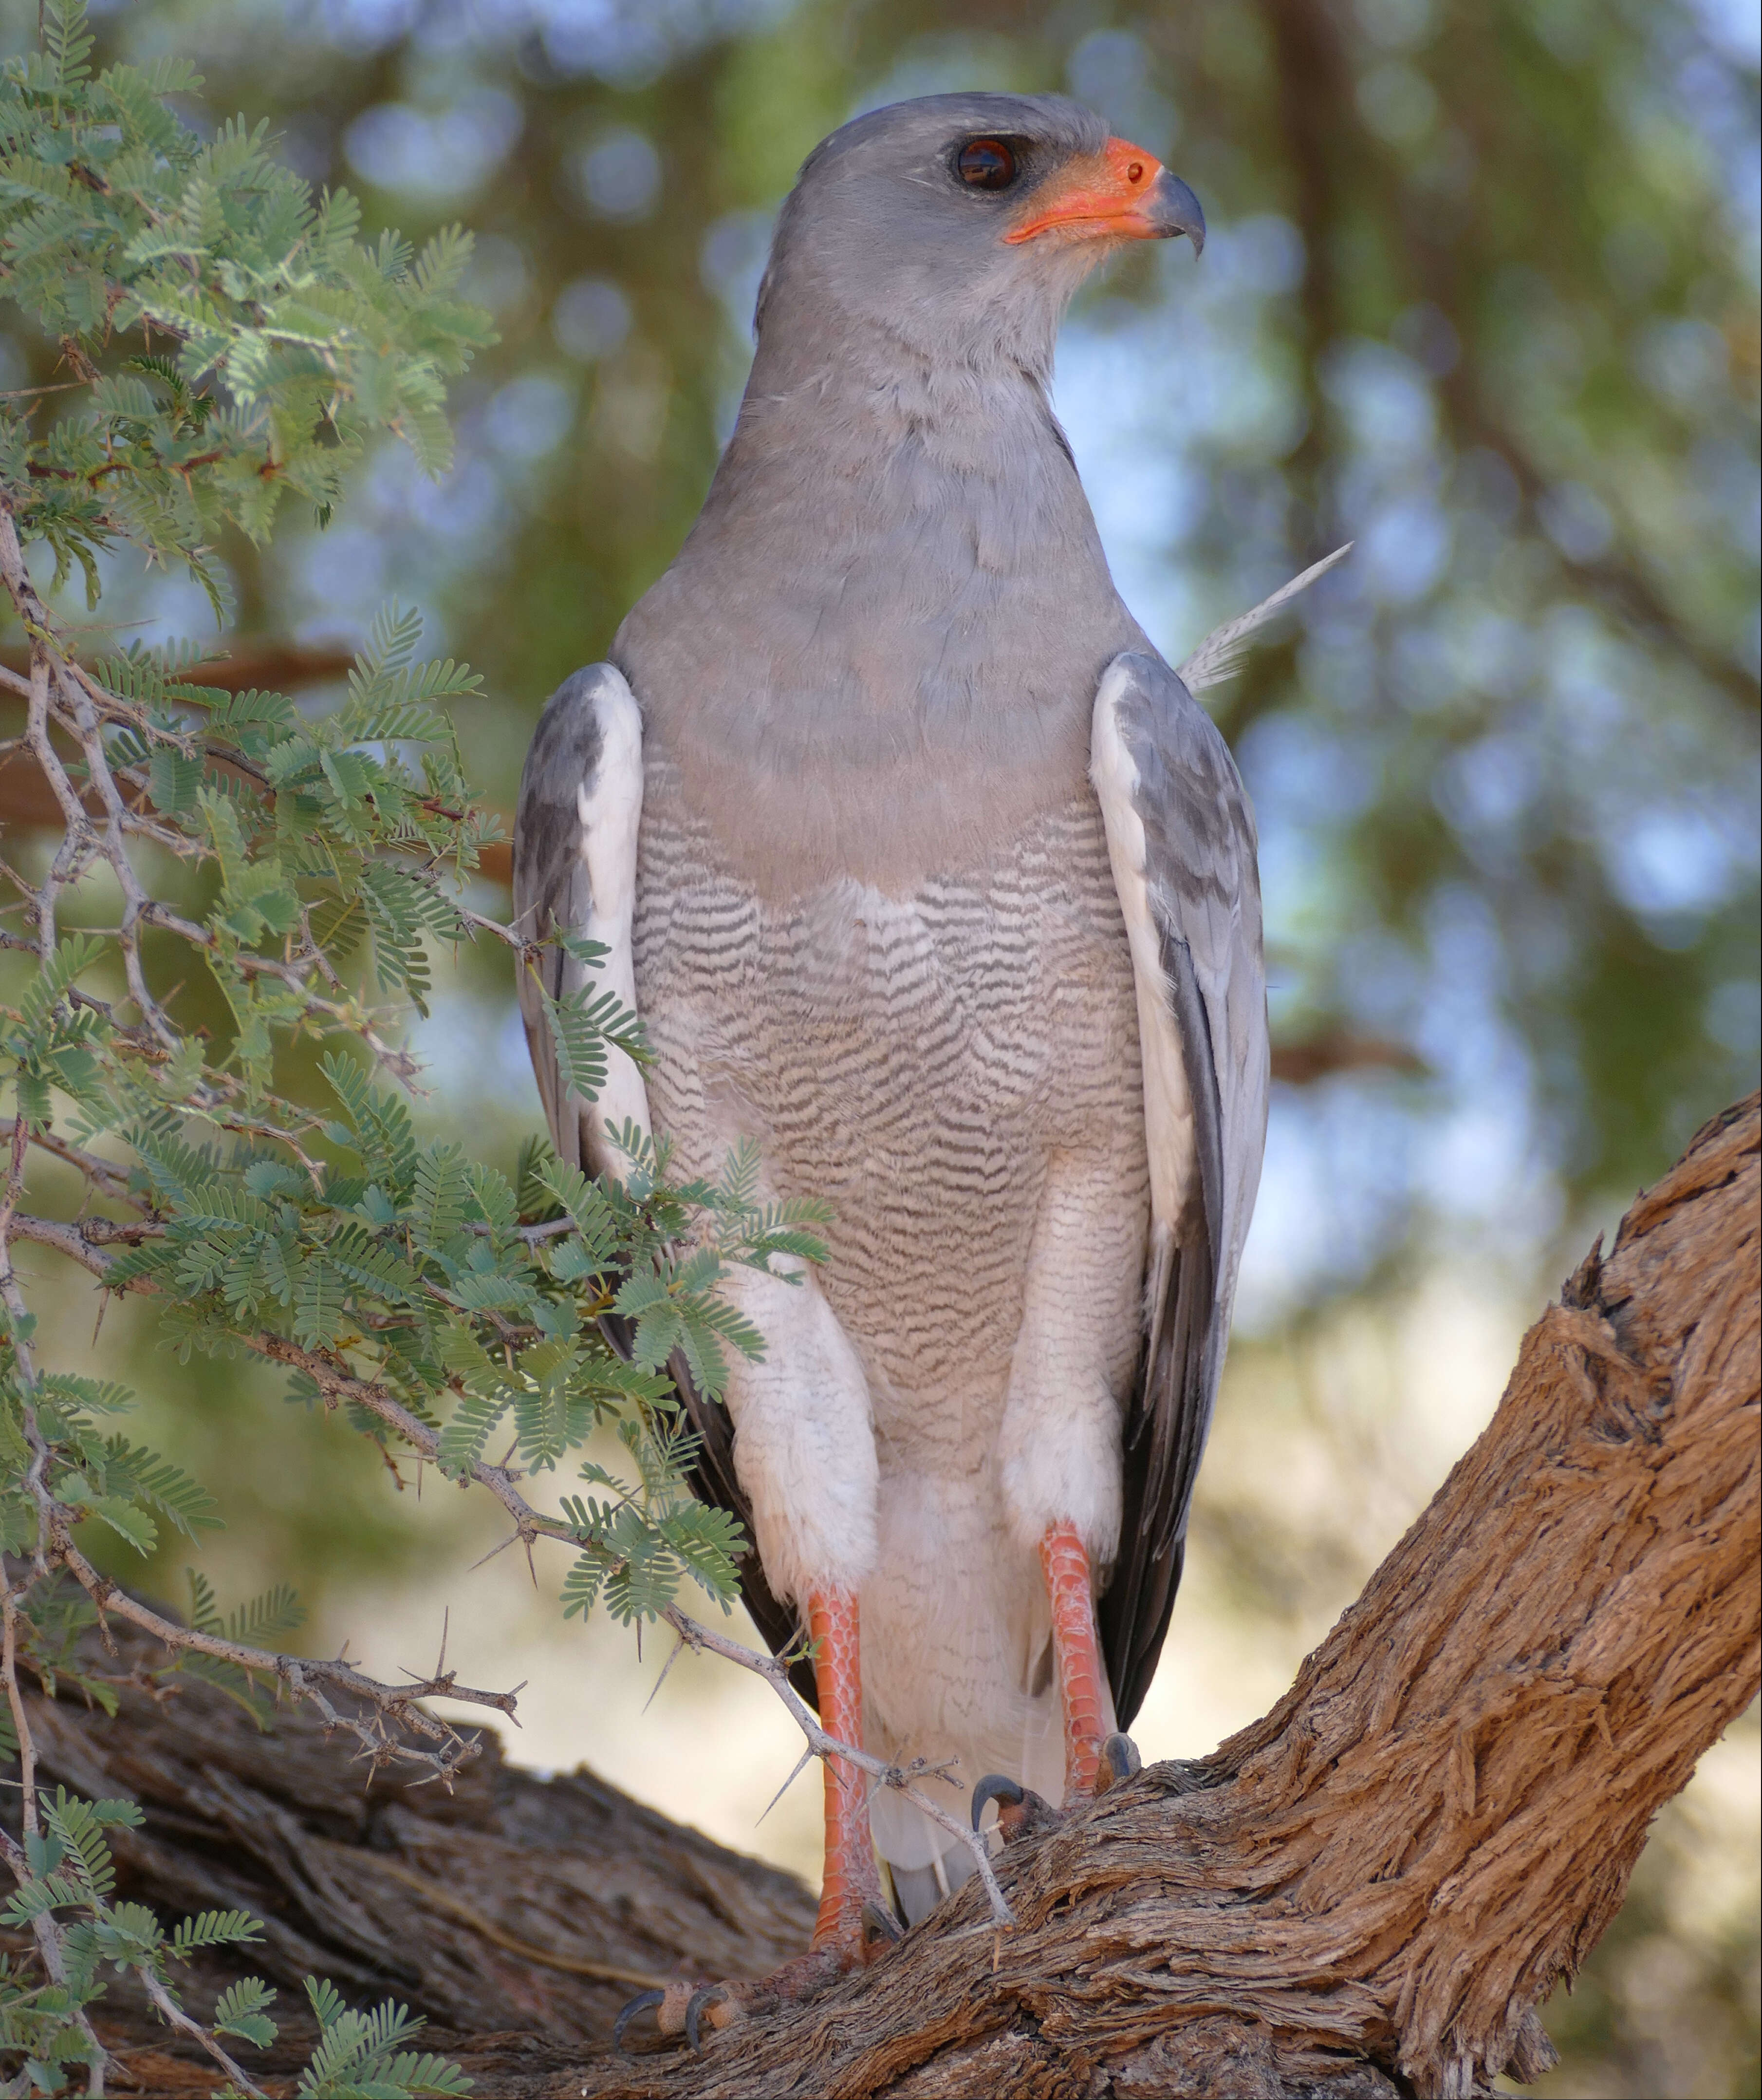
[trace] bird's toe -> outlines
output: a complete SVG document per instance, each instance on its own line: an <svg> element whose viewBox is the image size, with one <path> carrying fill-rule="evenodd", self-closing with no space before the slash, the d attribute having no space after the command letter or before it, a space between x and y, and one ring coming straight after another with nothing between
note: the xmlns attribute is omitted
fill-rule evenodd
<svg viewBox="0 0 1762 2100"><path fill-rule="evenodd" d="M990 1774L980 1780L972 1795L971 1821L974 1830L980 1830L983 1809L993 1800L999 1805L995 1829L1007 1844L1057 1827L1063 1820L1062 1814L1038 1794L1005 1775Z"/></svg>
<svg viewBox="0 0 1762 2100"><path fill-rule="evenodd" d="M869 1900L862 1905L861 1915L861 1941L862 1961L866 1965L903 1936L904 1927L890 1908Z"/></svg>
<svg viewBox="0 0 1762 2100"><path fill-rule="evenodd" d="M716 2032L779 2008L812 1999L852 1970L874 1961L901 1935L902 1927L878 1904L864 1904L859 1926L835 1942L822 1942L761 1979L684 1980L640 1994L623 2009L613 2029L614 2046L622 2046L627 2030L642 2013L654 2008L659 2032L665 2037L683 2036L693 2051L700 2051Z"/></svg>
<svg viewBox="0 0 1762 2100"><path fill-rule="evenodd" d="M1103 1743L1099 1760L1097 1793L1105 1793L1142 1770L1143 1759L1136 1745L1129 1736L1117 1732L1109 1736Z"/></svg>
<svg viewBox="0 0 1762 2100"><path fill-rule="evenodd" d="M971 1809L971 1828L976 1832L980 1829L983 1809L992 1800L998 1801L1000 1820L1007 1807L1018 1807L1025 1798L1025 1791L1018 1782L1003 1775L993 1773L982 1777L974 1788Z"/></svg>
<svg viewBox="0 0 1762 2100"><path fill-rule="evenodd" d="M631 2025L646 2010L663 2008L667 1993L663 1989L650 1989L641 1992L629 2001L620 2010L614 2023L612 2038L613 2048L619 2049L623 2048L625 2036Z"/></svg>
<svg viewBox="0 0 1762 2100"><path fill-rule="evenodd" d="M693 1992L687 2003L684 2019L684 2029L689 2046L695 2052L702 2050L702 2025L706 2021L714 2031L738 2023L747 2017L747 1996L727 1983L701 1987Z"/></svg>

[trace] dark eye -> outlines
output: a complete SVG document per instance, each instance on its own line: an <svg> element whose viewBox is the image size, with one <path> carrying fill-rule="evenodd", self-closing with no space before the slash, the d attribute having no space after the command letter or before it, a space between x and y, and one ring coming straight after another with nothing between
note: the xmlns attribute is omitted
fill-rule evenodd
<svg viewBox="0 0 1762 2100"><path fill-rule="evenodd" d="M962 181L969 186L993 191L1008 187L1015 180L1017 172L1016 158L1009 146L997 139L978 139L963 145L956 159L956 170Z"/></svg>

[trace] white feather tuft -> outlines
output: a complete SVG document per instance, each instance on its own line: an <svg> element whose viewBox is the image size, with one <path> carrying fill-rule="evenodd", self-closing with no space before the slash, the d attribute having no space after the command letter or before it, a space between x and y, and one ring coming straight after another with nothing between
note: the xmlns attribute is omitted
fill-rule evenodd
<svg viewBox="0 0 1762 2100"><path fill-rule="evenodd" d="M1178 674L1192 694L1220 683L1233 675L1258 630L1277 612L1346 557L1354 545L1350 541L1291 580L1247 613L1214 629L1178 668Z"/></svg>

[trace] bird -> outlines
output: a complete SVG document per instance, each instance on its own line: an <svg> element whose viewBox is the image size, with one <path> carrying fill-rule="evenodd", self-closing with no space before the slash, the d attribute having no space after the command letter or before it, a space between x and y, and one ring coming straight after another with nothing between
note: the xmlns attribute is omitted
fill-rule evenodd
<svg viewBox="0 0 1762 2100"><path fill-rule="evenodd" d="M1049 390L1055 338L1068 299L1097 264L1134 240L1205 238L1203 211L1187 184L1072 99L976 91L922 97L860 114L813 149L782 210L756 304L755 360L732 435L679 556L623 619L605 660L570 676L545 705L524 766L513 848L516 922L531 948L520 1001L553 1146L588 1174L625 1172L624 1123L663 1138L681 1173L713 1177L735 1147L755 1147L764 1195L829 1204L824 1262L738 1269L726 1287L767 1346L729 1373L724 1409L684 1393L703 1444L693 1484L743 1524L742 1594L773 1651L800 1650L824 1727L1020 1826L1029 1806L1061 1814L1136 1766L1128 1736L1169 1626L1265 1142L1270 1057L1254 817L1226 740L1195 698L1316 568L1208 640L1178 674L1121 602ZM811 1949L762 1985L711 1983L644 1995L669 2033L811 1992L927 1912L972 1869L971 1855L896 1791L866 1792L835 1758L825 1763L825 1882ZM614 1052L597 1100L568 1091L544 1006L588 981L582 948L542 945L560 929L601 945L600 982L641 1017L649 1061Z"/></svg>

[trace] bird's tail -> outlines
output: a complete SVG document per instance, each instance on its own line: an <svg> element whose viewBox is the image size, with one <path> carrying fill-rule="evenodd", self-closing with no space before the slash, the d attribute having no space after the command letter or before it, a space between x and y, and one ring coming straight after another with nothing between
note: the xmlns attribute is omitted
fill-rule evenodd
<svg viewBox="0 0 1762 2100"><path fill-rule="evenodd" d="M927 1762L951 1767L947 1779L924 1776L917 1784L943 1807L964 1820L976 1781L989 1772L1004 1772L1047 1799L1059 1801L1063 1793L1064 1749L1056 1696L1051 1692L1023 1702L1017 1724L968 1741L946 1740L930 1745ZM876 1848L887 1868L900 1910L907 1924L914 1924L976 1871L971 1850L894 1790L879 1788L870 1803L870 1818ZM926 1745L871 1743L870 1746L902 1763Z"/></svg>
<svg viewBox="0 0 1762 2100"><path fill-rule="evenodd" d="M968 1879L977 1868L971 1851L957 1845L938 1855L929 1866L906 1868L890 1860L886 1862L896 1906L907 1926L916 1924Z"/></svg>

